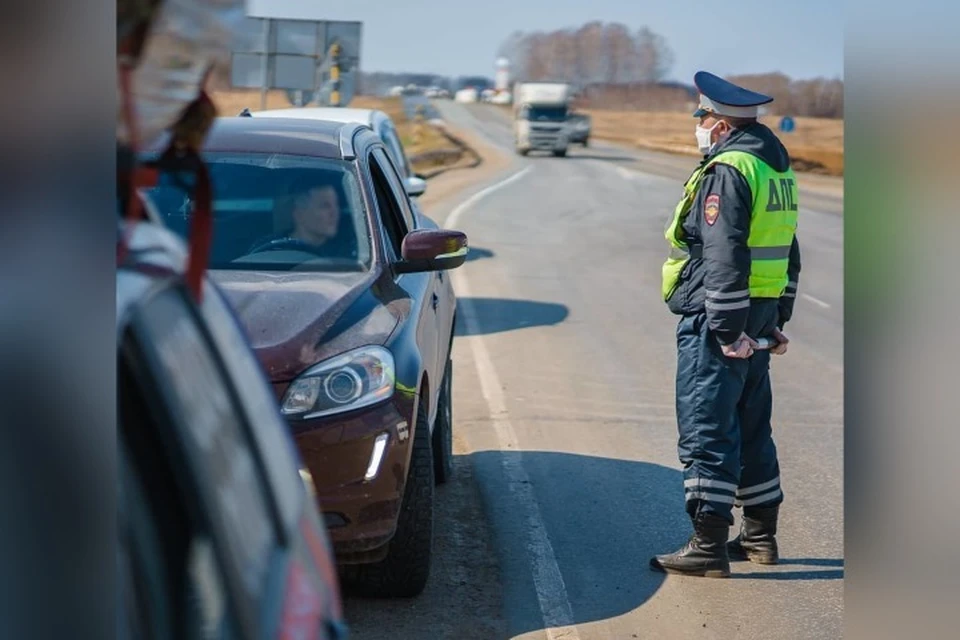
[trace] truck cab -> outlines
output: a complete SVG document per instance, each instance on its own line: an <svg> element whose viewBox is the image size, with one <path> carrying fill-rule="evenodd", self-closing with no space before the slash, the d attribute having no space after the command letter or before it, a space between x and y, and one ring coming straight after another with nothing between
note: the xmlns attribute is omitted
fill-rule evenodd
<svg viewBox="0 0 960 640"><path fill-rule="evenodd" d="M569 145L569 135L567 120L571 91L570 85L559 83L518 83L514 91L514 135L516 152L521 155L526 155L532 150L550 151L556 156L561 157L565 156Z"/></svg>

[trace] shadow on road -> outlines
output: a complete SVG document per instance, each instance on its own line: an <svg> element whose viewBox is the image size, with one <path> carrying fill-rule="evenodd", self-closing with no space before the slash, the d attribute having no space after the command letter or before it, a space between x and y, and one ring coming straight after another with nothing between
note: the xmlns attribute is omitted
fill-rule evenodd
<svg viewBox="0 0 960 640"><path fill-rule="evenodd" d="M471 246L466 259L467 262L473 261L485 258L492 258L495 254L493 251L483 248Z"/></svg>
<svg viewBox="0 0 960 640"><path fill-rule="evenodd" d="M781 558L778 567L841 567L835 570L788 570L754 571L746 573L734 573L732 577L738 579L751 579L785 581L798 580L842 580L844 576L844 561L840 559L814 558L805 558L797 559ZM733 566L742 568L752 566L740 561Z"/></svg>
<svg viewBox="0 0 960 640"><path fill-rule="evenodd" d="M345 615L349 626L349 637L353 640L380 640L384 638L396 638L406 640L489 640L507 637L501 615L501 581L489 525L485 518L472 464L467 456L455 455L454 460L454 475L449 483L436 487L434 510L434 540L430 576L425 591L416 598L379 599L360 597L345 585L343 590Z"/></svg>
<svg viewBox="0 0 960 640"><path fill-rule="evenodd" d="M568 307L562 304L512 299L467 297L457 299L458 317L456 335L461 336L500 333L529 327L555 325L564 321L570 313ZM463 320L468 314L473 314L475 328L468 328L468 323Z"/></svg>
<svg viewBox="0 0 960 640"><path fill-rule="evenodd" d="M551 549L563 581L575 625L616 618L641 606L656 593L667 577L648 568L649 557L678 549L687 539L692 529L684 510L681 472L655 464L553 452L517 452L483 451L471 455L484 498L485 507L494 525L495 546L499 554L510 637L544 628L537 594L556 594L559 586L551 583L551 571L544 571ZM796 580L834 579L838 571L785 571L738 562L733 565L734 576L741 579ZM842 567L842 559L785 559L784 565Z"/></svg>
<svg viewBox="0 0 960 640"><path fill-rule="evenodd" d="M483 451L471 455L494 531L495 547L499 551L504 590L504 602L512 603L505 611L511 637L544 628L534 579L535 567L544 565L537 527L530 527L538 515L544 526L556 563L560 570L575 624L615 618L639 607L656 593L666 576L647 569L649 556L679 547L691 530L684 512L681 472L660 465L572 454L534 451L515 452ZM558 586L541 582L539 592L550 594ZM528 496L534 499L540 514L531 514ZM518 479L516 469L522 469L527 478Z"/></svg>

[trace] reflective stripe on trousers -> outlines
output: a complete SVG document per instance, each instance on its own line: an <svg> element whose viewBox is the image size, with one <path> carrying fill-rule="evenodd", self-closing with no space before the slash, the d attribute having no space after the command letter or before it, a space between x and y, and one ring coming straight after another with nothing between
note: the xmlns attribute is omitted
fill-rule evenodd
<svg viewBox="0 0 960 640"><path fill-rule="evenodd" d="M724 357L714 334L708 330L705 313L682 317L677 328L678 363L676 385L676 406L679 434L678 453L684 468L684 490L688 513L693 515L700 510L711 512L733 523L732 508L739 503L745 506L771 506L782 502L783 496L779 483L779 466L771 429L772 397L769 374L769 351L760 351L746 361Z"/></svg>

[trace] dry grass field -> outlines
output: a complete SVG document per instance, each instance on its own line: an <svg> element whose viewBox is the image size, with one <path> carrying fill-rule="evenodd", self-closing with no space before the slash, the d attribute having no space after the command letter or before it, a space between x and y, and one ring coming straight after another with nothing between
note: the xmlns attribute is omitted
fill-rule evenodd
<svg viewBox="0 0 960 640"><path fill-rule="evenodd" d="M592 116L593 134L596 138L629 144L636 146L680 153L698 154L693 135L696 122L689 114L674 112L659 112L584 110ZM808 118L795 118L796 127L793 133L778 134L794 160L794 170L829 175L843 175L843 120ZM779 117L767 117L760 120L775 130Z"/></svg>
<svg viewBox="0 0 960 640"><path fill-rule="evenodd" d="M592 116L592 138L673 153L698 155L694 139L694 129L696 122L689 114L681 112L629 111L590 109L576 109ZM794 161L795 170L808 173L842 177L844 164L843 141L843 120L797 117L795 132L778 134L788 149ZM772 116L760 120L775 130L780 117ZM509 113L510 106L502 107Z"/></svg>

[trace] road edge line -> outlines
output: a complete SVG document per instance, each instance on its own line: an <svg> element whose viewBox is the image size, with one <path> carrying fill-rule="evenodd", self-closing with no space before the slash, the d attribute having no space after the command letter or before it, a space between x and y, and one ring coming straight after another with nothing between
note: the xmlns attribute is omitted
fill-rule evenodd
<svg viewBox="0 0 960 640"><path fill-rule="evenodd" d="M516 172L510 176L482 189L459 204L450 212L446 218L443 226L448 229L456 225L463 213L473 205L486 196L496 191L521 178L533 169L535 165L530 165Z"/></svg>
<svg viewBox="0 0 960 640"><path fill-rule="evenodd" d="M463 305L464 321L469 335L465 337L470 345L483 396L486 401L501 453L511 452L513 456L501 458L501 466L510 491L524 515L528 537L527 547L531 554L531 571L546 636L550 640L580 640L563 578L551 543L528 475L523 466L523 458L502 392L502 385L482 337L479 333L475 308L469 298L469 284L463 271L454 270L452 278L458 299ZM456 225L464 212L485 196L521 178L533 169L531 165L478 192L457 206L450 214L444 224L446 228Z"/></svg>

